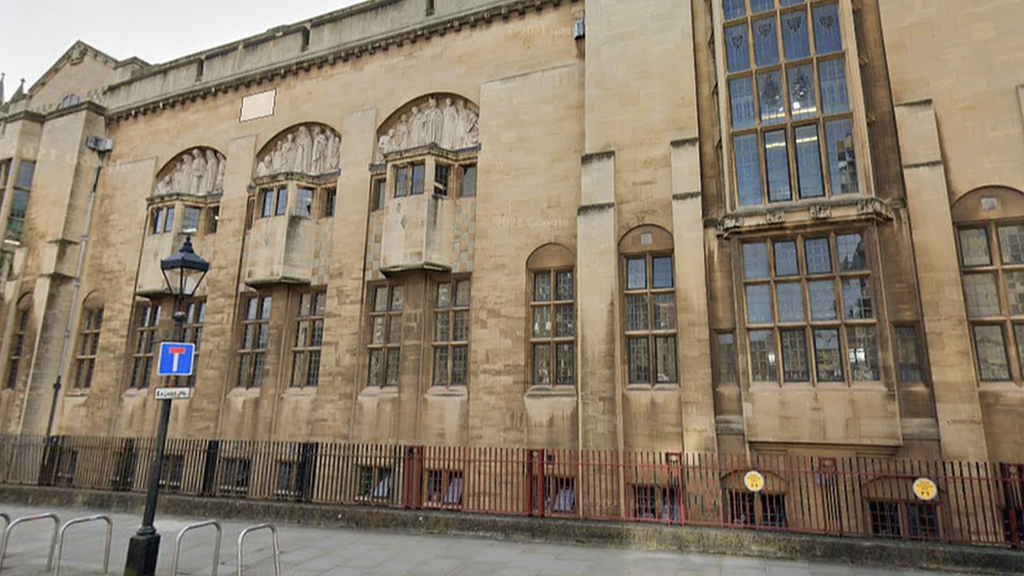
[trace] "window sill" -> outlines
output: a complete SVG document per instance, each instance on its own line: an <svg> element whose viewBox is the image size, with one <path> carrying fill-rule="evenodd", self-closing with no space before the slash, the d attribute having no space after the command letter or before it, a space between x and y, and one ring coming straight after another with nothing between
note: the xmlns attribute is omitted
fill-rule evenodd
<svg viewBox="0 0 1024 576"><path fill-rule="evenodd" d="M454 386L450 387L438 386L431 386L426 393L427 397L468 397L468 391L466 386Z"/></svg>
<svg viewBox="0 0 1024 576"><path fill-rule="evenodd" d="M1023 387L1019 384L1013 381L981 381L979 384L979 390L990 391L1022 392Z"/></svg>
<svg viewBox="0 0 1024 576"><path fill-rule="evenodd" d="M70 389L66 391L66 396L71 397L85 397L89 396L90 392L88 389L83 390L77 389Z"/></svg>
<svg viewBox="0 0 1024 576"><path fill-rule="evenodd" d="M884 381L856 381L854 382L822 382L815 384L811 382L788 382L784 383L772 382L755 382L750 384L750 389L762 391L773 390L836 391L883 391L889 389Z"/></svg>
<svg viewBox="0 0 1024 576"><path fill-rule="evenodd" d="M386 386L382 387L368 386L362 389L359 394L359 397L398 397L398 386Z"/></svg>
<svg viewBox="0 0 1024 576"><path fill-rule="evenodd" d="M525 396L528 398L575 398L577 394L576 385L534 385L530 387Z"/></svg>
<svg viewBox="0 0 1024 576"><path fill-rule="evenodd" d="M283 396L293 396L297 397L312 396L316 395L318 387L316 386L309 386L305 387L288 387L283 392Z"/></svg>
<svg viewBox="0 0 1024 576"><path fill-rule="evenodd" d="M625 387L627 392L647 392L670 391L679 391L681 386L677 383L662 383L660 384L629 384Z"/></svg>
<svg viewBox="0 0 1024 576"><path fill-rule="evenodd" d="M239 387L235 387L227 394L230 396L258 396L260 392L261 388L259 387L251 387L245 388Z"/></svg>

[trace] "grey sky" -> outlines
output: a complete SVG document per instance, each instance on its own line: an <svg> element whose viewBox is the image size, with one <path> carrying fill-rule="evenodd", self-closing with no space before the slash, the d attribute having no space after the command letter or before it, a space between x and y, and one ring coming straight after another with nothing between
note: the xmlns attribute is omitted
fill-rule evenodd
<svg viewBox="0 0 1024 576"><path fill-rule="evenodd" d="M11 96L22 78L26 78L26 90L79 38L117 59L135 56L154 64L262 32L269 28L296 22L357 3L362 0L249 0L242 2L227 0L173 0L165 3L148 0L0 0L0 72L6 72L6 97Z"/></svg>

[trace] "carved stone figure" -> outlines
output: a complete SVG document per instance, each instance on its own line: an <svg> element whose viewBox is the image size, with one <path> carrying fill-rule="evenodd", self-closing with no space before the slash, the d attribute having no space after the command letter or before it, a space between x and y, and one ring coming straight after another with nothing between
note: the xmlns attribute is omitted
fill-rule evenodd
<svg viewBox="0 0 1024 576"><path fill-rule="evenodd" d="M185 156L180 158L177 165L172 173L171 191L183 192L187 190L188 184L191 178L189 172L191 168L191 163L186 161Z"/></svg>
<svg viewBox="0 0 1024 576"><path fill-rule="evenodd" d="M297 157L297 152L298 152L294 134L288 134L283 144L283 157L284 159L282 165L283 170L289 172L296 171Z"/></svg>
<svg viewBox="0 0 1024 576"><path fill-rule="evenodd" d="M332 172L338 170L340 159L340 151L341 137L333 133L330 138L330 144L328 150L328 156L325 168L325 172Z"/></svg>
<svg viewBox="0 0 1024 576"><path fill-rule="evenodd" d="M296 145L296 158L292 169L297 172L310 173L316 173L311 171L312 138L306 126L302 126L297 130Z"/></svg>
<svg viewBox="0 0 1024 576"><path fill-rule="evenodd" d="M214 191L223 191L224 187L226 168L226 158L222 155L218 154L218 167L215 179Z"/></svg>
<svg viewBox="0 0 1024 576"><path fill-rule="evenodd" d="M392 152L432 144L436 144L443 148L452 150L475 146L479 141L478 114L467 106L465 101L446 98L444 104L439 106L435 98L428 98L426 107L421 110L419 106L412 106L409 113L403 113L395 124L379 137L377 150L379 156Z"/></svg>
<svg viewBox="0 0 1024 576"><path fill-rule="evenodd" d="M219 166L219 162L215 152L209 149L205 151L205 159L206 165L202 181L202 185L200 189L200 193L207 193L217 189L216 182Z"/></svg>
<svg viewBox="0 0 1024 576"><path fill-rule="evenodd" d="M417 106L413 106L411 109L410 131L409 140L406 147L409 148L419 146L423 143L426 127L426 119Z"/></svg>
<svg viewBox="0 0 1024 576"><path fill-rule="evenodd" d="M437 106L437 101L432 97L429 98L427 107L423 112L423 129L424 131L422 145L432 144L433 143L440 144L444 120L444 114Z"/></svg>
<svg viewBox="0 0 1024 576"><path fill-rule="evenodd" d="M445 105L443 111L443 125L441 135L440 146L446 149L455 149L458 144L458 139L459 135L457 131L459 119L459 113L451 98L446 98Z"/></svg>
<svg viewBox="0 0 1024 576"><path fill-rule="evenodd" d="M395 133L392 139L393 149L388 151L405 149L411 146L408 146L410 132L410 128L408 114L403 113L401 116L399 121L394 128Z"/></svg>
<svg viewBox="0 0 1024 576"><path fill-rule="evenodd" d="M327 150L329 143L327 134L318 127L314 127L312 133L312 159L311 172L315 174L321 174L325 172L325 166L327 155Z"/></svg>
<svg viewBox="0 0 1024 576"><path fill-rule="evenodd" d="M203 191L201 190L206 167L206 162L203 157L202 152L198 149L194 149L192 153L191 170L188 193L194 195L198 195Z"/></svg>

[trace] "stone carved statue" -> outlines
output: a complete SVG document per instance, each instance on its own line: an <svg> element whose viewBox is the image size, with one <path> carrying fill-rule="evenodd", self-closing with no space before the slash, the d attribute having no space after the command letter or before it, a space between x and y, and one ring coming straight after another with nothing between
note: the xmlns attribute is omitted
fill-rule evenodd
<svg viewBox="0 0 1024 576"><path fill-rule="evenodd" d="M213 149L203 149L195 148L180 155L177 159L172 170L164 175L155 186L154 195L162 195L175 193L197 195L223 191L226 157Z"/></svg>
<svg viewBox="0 0 1024 576"><path fill-rule="evenodd" d="M476 146L479 142L478 113L468 107L466 101L446 98L442 105L438 105L436 98L430 97L424 109L417 106L411 107L410 112L402 114L397 123L378 139L378 154L382 156L387 153L431 144L435 144L445 149L454 150Z"/></svg>
<svg viewBox="0 0 1024 576"><path fill-rule="evenodd" d="M259 177L288 172L294 172L312 175L326 174L338 170L341 137L330 130L318 126L308 127L303 125L284 135L268 153L257 161L256 176Z"/></svg>

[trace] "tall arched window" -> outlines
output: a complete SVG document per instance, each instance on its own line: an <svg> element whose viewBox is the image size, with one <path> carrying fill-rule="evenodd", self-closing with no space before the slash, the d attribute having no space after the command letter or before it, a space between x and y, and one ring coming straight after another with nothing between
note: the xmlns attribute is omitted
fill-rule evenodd
<svg viewBox="0 0 1024 576"><path fill-rule="evenodd" d="M962 278L967 317L969 322L978 375L980 381L1007 381L1022 382L1024 359L1024 193L1012 189L993 187L974 191L960 198L953 207L953 220L957 227L958 254Z"/></svg>
<svg viewBox="0 0 1024 576"><path fill-rule="evenodd" d="M31 351L31 344L29 336L29 326L31 317L32 305L31 295L24 295L18 302L14 322L4 377L4 389L15 390L18 384L19 378L25 372Z"/></svg>
<svg viewBox="0 0 1024 576"><path fill-rule="evenodd" d="M678 384L677 323L674 277L673 242L671 234L659 227L649 225L635 228L624 236L620 243L622 266L624 347L627 363L626 372L628 385Z"/></svg>
<svg viewBox="0 0 1024 576"><path fill-rule="evenodd" d="M557 244L549 244L537 249L528 260L530 306L529 351L530 383L534 386L544 387L559 386L570 386L576 384L575 355L575 256L569 249Z"/></svg>
<svg viewBox="0 0 1024 576"><path fill-rule="evenodd" d="M98 344L103 322L104 308L102 298L96 294L92 294L84 300L80 317L80 324L79 339L76 349L75 373L72 381L72 389L82 391L90 389L92 382L98 350Z"/></svg>

